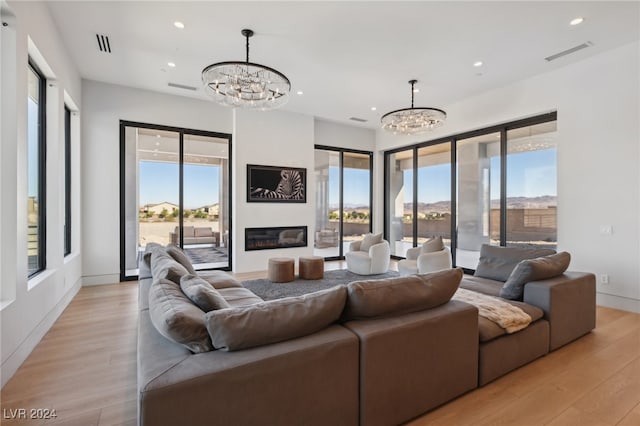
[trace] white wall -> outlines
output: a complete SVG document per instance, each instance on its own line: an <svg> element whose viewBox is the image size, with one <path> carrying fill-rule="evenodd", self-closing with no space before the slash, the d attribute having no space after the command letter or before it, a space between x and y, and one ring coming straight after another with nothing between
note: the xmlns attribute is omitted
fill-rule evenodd
<svg viewBox="0 0 640 426"><path fill-rule="evenodd" d="M316 118L314 121L314 134L315 144L341 148L348 148L356 150L369 151L374 151L376 142L375 135L375 131L371 129L352 126Z"/></svg>
<svg viewBox="0 0 640 426"><path fill-rule="evenodd" d="M119 281L120 262L119 185L119 130L120 120L130 121L225 133L232 133L232 110L218 106L212 102L85 80L83 80L83 128L82 175L84 180L82 209L84 214L83 227L83 281L84 285L114 283Z"/></svg>
<svg viewBox="0 0 640 426"><path fill-rule="evenodd" d="M267 270L268 257L294 257L312 255L315 218L314 200L315 195L314 164L314 117L280 111L265 111L234 110L233 177L232 218L234 248L233 267L234 272L243 272ZM246 203L246 168L247 164L286 166L307 169L307 203ZM244 240L245 227L308 226L308 247L250 251L245 251Z"/></svg>
<svg viewBox="0 0 640 426"><path fill-rule="evenodd" d="M426 137L401 137L377 131L377 149L384 150L539 114L558 110L558 248L572 253L571 269L609 275L610 284L597 283L598 303L629 310L640 311L640 166L640 44L636 42L551 72L473 97L452 105L443 105L449 115L446 125ZM600 234L601 225L612 225L613 235ZM381 205L383 194L379 191L377 195ZM381 184L383 176L377 175Z"/></svg>
<svg viewBox="0 0 640 426"><path fill-rule="evenodd" d="M74 110L80 106L81 80L62 42L45 4L28 2L2 2L3 20L10 25L2 28L2 77L2 99L1 120L2 144L0 150L1 185L0 250L1 292L0 313L1 331L2 387L7 382L67 305L80 287L81 249L79 241L80 212L79 133L79 119L76 113L72 121L72 199L73 237L72 254L64 258L64 101ZM47 78L47 112L46 135L47 139L46 270L27 280L27 68L28 55L35 60Z"/></svg>

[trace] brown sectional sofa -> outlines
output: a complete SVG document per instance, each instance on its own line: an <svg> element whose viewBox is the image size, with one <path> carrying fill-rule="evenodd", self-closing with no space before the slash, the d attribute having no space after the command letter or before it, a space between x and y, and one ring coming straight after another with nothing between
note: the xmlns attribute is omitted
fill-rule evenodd
<svg viewBox="0 0 640 426"><path fill-rule="evenodd" d="M222 350L193 353L182 345L164 337L155 326L149 313L149 287L166 272L156 267L154 275L143 261L140 266L138 357L139 424L157 426L178 424L203 425L225 424L244 425L391 425L405 422L533 360L589 332L595 325L595 280L592 274L569 272L554 278L530 282L525 285L523 302L512 302L531 314L533 321L526 329L508 335L479 317L477 307L440 295L437 304L420 304L419 300L433 300L433 295L414 297L407 292L398 291L416 284L416 280L449 280L458 270L383 280L373 286L393 286L394 296L370 300L356 294L360 282L349 284L345 311L339 321L319 331L282 341L230 352ZM258 303L260 299L225 273L215 271L202 274L235 310ZM463 276L460 287L487 294L499 294L504 282L479 277Z"/></svg>

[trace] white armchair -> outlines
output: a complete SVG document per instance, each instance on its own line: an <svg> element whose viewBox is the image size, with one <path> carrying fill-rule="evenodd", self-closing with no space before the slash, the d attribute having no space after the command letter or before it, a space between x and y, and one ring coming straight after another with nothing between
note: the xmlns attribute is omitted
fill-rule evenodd
<svg viewBox="0 0 640 426"><path fill-rule="evenodd" d="M349 250L345 255L348 270L359 275L366 275L381 274L387 272L390 264L390 248L389 243L385 240L372 245L365 251L361 250L363 240L350 242Z"/></svg>
<svg viewBox="0 0 640 426"><path fill-rule="evenodd" d="M406 259L398 261L398 269L401 275L407 275L428 273L444 269L450 269L452 266L451 253L449 248L444 246L442 250L431 252L423 253L422 247L416 247L408 249L406 255Z"/></svg>

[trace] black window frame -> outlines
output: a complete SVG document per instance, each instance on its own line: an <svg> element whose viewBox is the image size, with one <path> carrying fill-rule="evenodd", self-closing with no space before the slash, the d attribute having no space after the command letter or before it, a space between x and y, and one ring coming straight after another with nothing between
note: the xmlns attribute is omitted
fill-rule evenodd
<svg viewBox="0 0 640 426"><path fill-rule="evenodd" d="M71 180L72 176L71 167L71 110L65 103L64 108L64 119L65 137L64 150L65 166L64 170L65 176L65 186L64 207L65 211L64 216L65 220L64 225L64 255L65 257L71 254L72 248L72 224L71 201L71 193L72 185Z"/></svg>
<svg viewBox="0 0 640 426"><path fill-rule="evenodd" d="M370 210L369 225L369 231L371 234L373 227L373 191L374 169L373 152L371 151L353 149L336 147L316 144L314 146L314 150L322 150L335 152L339 153L339 174L340 178L339 199L339 208L340 212L339 227L339 255L335 256L325 257L325 260L344 260L343 233L344 209L344 154L348 153L365 155L369 155L369 168L370 172L369 181L369 206Z"/></svg>
<svg viewBox="0 0 640 426"><path fill-rule="evenodd" d="M228 195L229 199L228 224L229 235L227 244L228 254L228 266L219 268L198 269L198 272L202 271L213 270L232 271L233 240L232 235L233 224L232 219L232 207L231 200L233 192L232 178L233 174L232 151L233 138L232 134L227 133L153 124L124 120L119 120L120 172L120 282L139 280L139 275L127 275L125 266L126 262L125 243L126 234L125 229L125 205L126 201L125 192L125 153L126 145L125 128L133 127L179 133L179 156L178 160L179 170L179 206L178 225L182 231L184 218L183 195L184 139L185 135L191 135L225 139L228 139ZM184 232L180 232L179 246L183 247Z"/></svg>
<svg viewBox="0 0 640 426"><path fill-rule="evenodd" d="M40 69L30 56L28 58L28 66L39 78L38 88L39 92L38 115L38 217L38 256L37 269L27 274L30 279L46 269L46 203L46 134L46 95L47 79Z"/></svg>
<svg viewBox="0 0 640 426"><path fill-rule="evenodd" d="M417 247L417 227L415 211L417 206L417 153L420 148L443 143L451 143L451 248L453 266L456 267L457 227L457 176L456 172L457 150L457 141L493 133L500 133L500 165L501 169L500 188L500 246L506 246L507 194L506 188L508 178L506 174L507 166L507 131L548 122L557 121L557 110L547 113L466 132L450 135L432 140L421 142L384 151L384 192L383 196L384 210L384 238L389 240L389 176L389 159L392 154L403 151L413 150L414 159L413 170L414 179L413 192L414 217L413 230L413 246ZM472 269L462 268L465 273L474 273ZM404 259L404 257L392 255L392 259Z"/></svg>

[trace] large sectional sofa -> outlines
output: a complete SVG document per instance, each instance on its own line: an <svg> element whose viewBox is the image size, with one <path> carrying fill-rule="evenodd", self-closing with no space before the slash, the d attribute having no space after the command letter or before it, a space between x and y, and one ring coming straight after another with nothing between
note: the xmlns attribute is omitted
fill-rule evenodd
<svg viewBox="0 0 640 426"><path fill-rule="evenodd" d="M428 274L357 282L295 298L264 302L226 273L218 271L196 273L177 247L151 247L140 266L138 356L139 425L187 425L392 425L405 422L505 374L591 331L595 326L595 277L590 273L565 272L553 277L524 283L522 300L507 302L524 310L532 318L529 326L511 334L479 315L479 308L453 297L458 287L498 297L506 284L499 279L509 272L508 283L518 271L520 280L526 279L520 260L537 256L483 248L477 276L463 275L458 268ZM199 308L187 295L201 306L201 300L194 296L193 288L203 289L213 307ZM536 258L526 271L541 276Z"/></svg>

